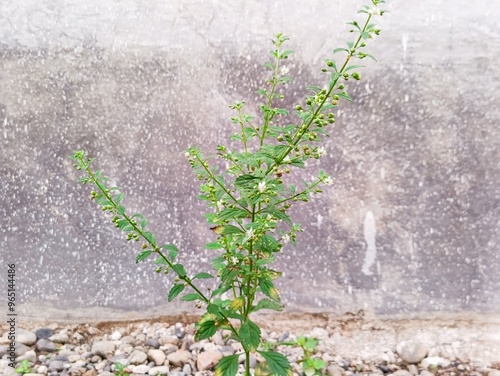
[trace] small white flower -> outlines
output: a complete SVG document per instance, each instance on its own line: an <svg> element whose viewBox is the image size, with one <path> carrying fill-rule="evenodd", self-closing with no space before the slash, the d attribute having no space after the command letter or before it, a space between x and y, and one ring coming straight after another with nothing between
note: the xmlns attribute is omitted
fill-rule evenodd
<svg viewBox="0 0 500 376"><path fill-rule="evenodd" d="M184 155L186 157L184 158L189 158L190 157L190 153L186 151Z"/></svg>
<svg viewBox="0 0 500 376"><path fill-rule="evenodd" d="M317 152L319 157L326 155L326 151L325 147L321 146L323 147L318 147Z"/></svg>
<svg viewBox="0 0 500 376"><path fill-rule="evenodd" d="M282 237L283 244L286 244L290 242L290 236L288 234L284 234Z"/></svg>
<svg viewBox="0 0 500 376"><path fill-rule="evenodd" d="M281 75L284 76L288 74L290 70L291 69L287 66L282 66L280 70Z"/></svg>
<svg viewBox="0 0 500 376"><path fill-rule="evenodd" d="M224 201L221 200L217 201L216 206L217 204L217 209L220 211L222 211L224 208L223 202Z"/></svg>
<svg viewBox="0 0 500 376"><path fill-rule="evenodd" d="M246 241L253 237L254 233L254 232L253 228L251 228L246 231L246 234L244 242L245 241Z"/></svg>
<svg viewBox="0 0 500 376"><path fill-rule="evenodd" d="M258 183L258 190L260 193L264 193L266 189L266 182L264 181L262 181Z"/></svg>
<svg viewBox="0 0 500 376"><path fill-rule="evenodd" d="M238 262L238 258L235 256L231 256L230 260L232 264L236 265Z"/></svg>
<svg viewBox="0 0 500 376"><path fill-rule="evenodd" d="M323 181L324 184L329 185L329 186L333 184L333 182L332 178L328 176L329 177L326 177Z"/></svg>
<svg viewBox="0 0 500 376"><path fill-rule="evenodd" d="M372 7L369 12L372 15L380 15L381 13L381 12L380 8L379 8L375 6L376 7Z"/></svg>
<svg viewBox="0 0 500 376"><path fill-rule="evenodd" d="M287 155L283 160L284 163L291 163L291 159L289 155Z"/></svg>

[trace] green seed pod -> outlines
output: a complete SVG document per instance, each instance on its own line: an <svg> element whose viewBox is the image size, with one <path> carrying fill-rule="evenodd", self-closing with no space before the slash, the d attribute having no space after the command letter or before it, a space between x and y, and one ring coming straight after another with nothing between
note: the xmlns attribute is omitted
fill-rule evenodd
<svg viewBox="0 0 500 376"><path fill-rule="evenodd" d="M329 61L331 60L327 61L327 66L332 67L333 67L334 63L333 65L333 61Z"/></svg>
<svg viewBox="0 0 500 376"><path fill-rule="evenodd" d="M296 105L295 109L298 111L301 111L302 109L303 108L299 105Z"/></svg>
<svg viewBox="0 0 500 376"><path fill-rule="evenodd" d="M342 90L343 88L344 90L345 85L343 84L339 84L338 89Z"/></svg>

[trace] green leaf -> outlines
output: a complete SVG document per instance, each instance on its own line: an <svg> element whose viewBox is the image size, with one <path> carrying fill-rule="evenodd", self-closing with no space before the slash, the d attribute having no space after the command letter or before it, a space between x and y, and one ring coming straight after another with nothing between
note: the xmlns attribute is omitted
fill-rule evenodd
<svg viewBox="0 0 500 376"><path fill-rule="evenodd" d="M242 218L246 218L248 214L248 212L244 210L240 209L237 209L227 208L223 210L218 214L218 216L219 220L224 221L230 219Z"/></svg>
<svg viewBox="0 0 500 376"><path fill-rule="evenodd" d="M125 211L126 210L124 206L120 205L117 208L117 213L120 215L124 215Z"/></svg>
<svg viewBox="0 0 500 376"><path fill-rule="evenodd" d="M275 288L273 283L268 279L264 278L260 278L259 283L259 285L263 293L271 299L279 302L280 298L276 288Z"/></svg>
<svg viewBox="0 0 500 376"><path fill-rule="evenodd" d="M156 240L154 236L151 232L145 232L144 234L144 238L150 242L153 246L156 246Z"/></svg>
<svg viewBox="0 0 500 376"><path fill-rule="evenodd" d="M360 65L350 65L352 66L347 66L349 67L345 68L343 72L347 72L347 71L359 68L360 68L364 67Z"/></svg>
<svg viewBox="0 0 500 376"><path fill-rule="evenodd" d="M175 284L171 289L168 295L168 302L170 302L183 291L185 287L184 284Z"/></svg>
<svg viewBox="0 0 500 376"><path fill-rule="evenodd" d="M223 235L236 234L240 234L244 232L240 229L234 226L230 225L224 225L221 234Z"/></svg>
<svg viewBox="0 0 500 376"><path fill-rule="evenodd" d="M280 219L282 220L290 226L292 226L292 222L290 217L285 213L281 211L275 207L270 205L271 206L266 207L264 211L262 212L267 213L268 213L272 215L278 219Z"/></svg>
<svg viewBox="0 0 500 376"><path fill-rule="evenodd" d="M242 345L247 351L253 351L259 346L261 337L261 331L259 327L254 323L251 320L247 319L242 325L239 330L239 338Z"/></svg>
<svg viewBox="0 0 500 376"><path fill-rule="evenodd" d="M192 278L195 279L209 279L214 277L208 273L202 272L197 274Z"/></svg>
<svg viewBox="0 0 500 376"><path fill-rule="evenodd" d="M180 277L184 277L187 274L183 265L181 264L174 264L173 266L172 264L172 268Z"/></svg>
<svg viewBox="0 0 500 376"><path fill-rule="evenodd" d="M141 228L143 231L146 226L148 221L146 219L142 219L140 222Z"/></svg>
<svg viewBox="0 0 500 376"><path fill-rule="evenodd" d="M136 258L136 263L138 263L148 258L154 251L150 250L146 250L138 254L138 256Z"/></svg>
<svg viewBox="0 0 500 376"><path fill-rule="evenodd" d="M159 256L154 262L154 264L159 265L166 265L168 264L165 259L161 256Z"/></svg>
<svg viewBox="0 0 500 376"><path fill-rule="evenodd" d="M277 311L281 311L283 308L280 304L274 301L267 299L261 299L256 305L252 307L252 312L254 312L263 309L269 309Z"/></svg>
<svg viewBox="0 0 500 376"><path fill-rule="evenodd" d="M195 337L195 341L200 341L198 340L206 339L211 337L216 333L217 329L216 322L213 320L206 320L200 324L200 326L196 332Z"/></svg>
<svg viewBox="0 0 500 376"><path fill-rule="evenodd" d="M258 184L256 183L262 179L260 178L252 175L246 174L245 175L241 175L236 179L234 184L239 187L245 188L248 189L252 189L255 184Z"/></svg>
<svg viewBox="0 0 500 376"><path fill-rule="evenodd" d="M278 376L287 376L291 370L290 364L285 356L279 353L272 351L258 351L264 358L266 360L267 364L273 373L274 373Z"/></svg>
<svg viewBox="0 0 500 376"><path fill-rule="evenodd" d="M172 244L166 244L161 247L162 248L168 250L170 259L173 262L175 259L178 253L178 250L176 246Z"/></svg>
<svg viewBox="0 0 500 376"><path fill-rule="evenodd" d="M233 354L235 355L226 356L220 359L216 367L215 371L214 376L235 376L238 370L238 364L239 354Z"/></svg>
<svg viewBox="0 0 500 376"><path fill-rule="evenodd" d="M352 99L348 94L344 93L339 93L339 95L338 93L339 97L343 98L349 101L352 101Z"/></svg>
<svg viewBox="0 0 500 376"><path fill-rule="evenodd" d="M187 294L180 299L183 301L188 301L203 300L203 298L197 293L189 293L191 294Z"/></svg>
<svg viewBox="0 0 500 376"><path fill-rule="evenodd" d="M223 245L218 242L210 242L212 243L208 243L205 245L205 249L211 250L215 250L218 249L223 248Z"/></svg>

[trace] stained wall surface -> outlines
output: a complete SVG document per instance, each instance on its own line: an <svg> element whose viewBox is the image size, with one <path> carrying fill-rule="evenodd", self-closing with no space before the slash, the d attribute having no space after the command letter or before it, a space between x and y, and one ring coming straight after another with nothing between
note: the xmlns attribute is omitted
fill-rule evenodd
<svg viewBox="0 0 500 376"><path fill-rule="evenodd" d="M245 99L248 111L258 114L258 89L267 75L261 65L268 60L269 39L280 30L292 38L288 46L296 52L287 64L293 79L284 102L288 107L300 102L307 85L326 82L321 69L325 57L352 37L344 23L352 18L362 1L247 1L243 2L126 0L20 0L0 2L0 241L1 279L7 283L7 264L16 263L17 308L24 317L72 318L164 314L193 309L191 305L165 304L171 280L155 273L151 263L134 264L138 249L130 246L88 199L88 188L80 186L68 155L79 148L98 158L96 163L126 194L126 207L147 217L158 239L177 244L188 270L207 269L213 253L203 250L204 243L215 240L203 217L205 206L196 199L199 184L183 155L187 147L197 144L210 153L233 132L228 104ZM362 308L381 314L432 312L500 311L500 66L498 62L500 47L500 6L497 2L424 0L416 2L389 1L387 8L392 12L380 19L382 35L368 47L379 62L366 61L360 83L348 83L353 103L342 103L326 146L327 154L312 170L324 169L334 176L334 185L307 205L296 205L292 215L306 229L295 248L288 248L277 264L285 272L278 284L289 310L316 310L340 312ZM300 176L309 180L310 171Z"/></svg>

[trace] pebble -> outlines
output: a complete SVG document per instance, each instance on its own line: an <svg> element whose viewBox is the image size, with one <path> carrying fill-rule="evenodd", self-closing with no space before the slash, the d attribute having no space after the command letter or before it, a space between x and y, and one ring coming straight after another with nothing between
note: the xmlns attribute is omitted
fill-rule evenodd
<svg viewBox="0 0 500 376"><path fill-rule="evenodd" d="M24 344L28 346L31 346L35 344L37 340L37 338L36 334L30 331L22 329L23 328L18 328L16 331L16 338L18 343L20 343Z"/></svg>
<svg viewBox="0 0 500 376"><path fill-rule="evenodd" d="M412 364L416 364L422 361L426 356L429 350L425 345L417 341L411 340L402 342L397 345L397 351L401 358L406 362Z"/></svg>
<svg viewBox="0 0 500 376"><path fill-rule="evenodd" d="M106 358L114 352L116 347L115 343L112 341L97 341L99 342L95 342L92 346L92 353L103 358Z"/></svg>
<svg viewBox="0 0 500 376"><path fill-rule="evenodd" d="M132 329L119 327L104 333L91 326L79 329L75 326L62 327L55 324L32 331L20 330L24 344L19 341L16 346L17 363L25 359L30 362L32 373L28 376L113 376L116 363L121 363L131 376L147 375L156 376L164 375L175 376L213 376L215 366L222 356L239 354L239 372L243 375L245 358L241 345L231 338L229 332L218 333L211 339L194 342L194 326L157 324L138 324ZM342 357L342 339L335 330L316 327L306 334L321 339L314 356L325 361L326 366L322 373L328 376L381 376L385 375L402 376L500 376L496 366L482 362L475 363L458 361L451 352L442 352L439 343L429 348L419 341L413 340L403 341L393 348L385 346L370 352L360 353L354 358ZM303 357L301 348L281 345L278 350L286 355L291 363L294 376L302 375L302 365L296 362ZM287 331L281 332L267 331L263 329L262 334L272 342L292 341L299 336ZM5 355L8 350L3 339L0 348L0 375L15 375L14 368L9 367ZM263 359L259 354L251 354L250 367L253 371Z"/></svg>

